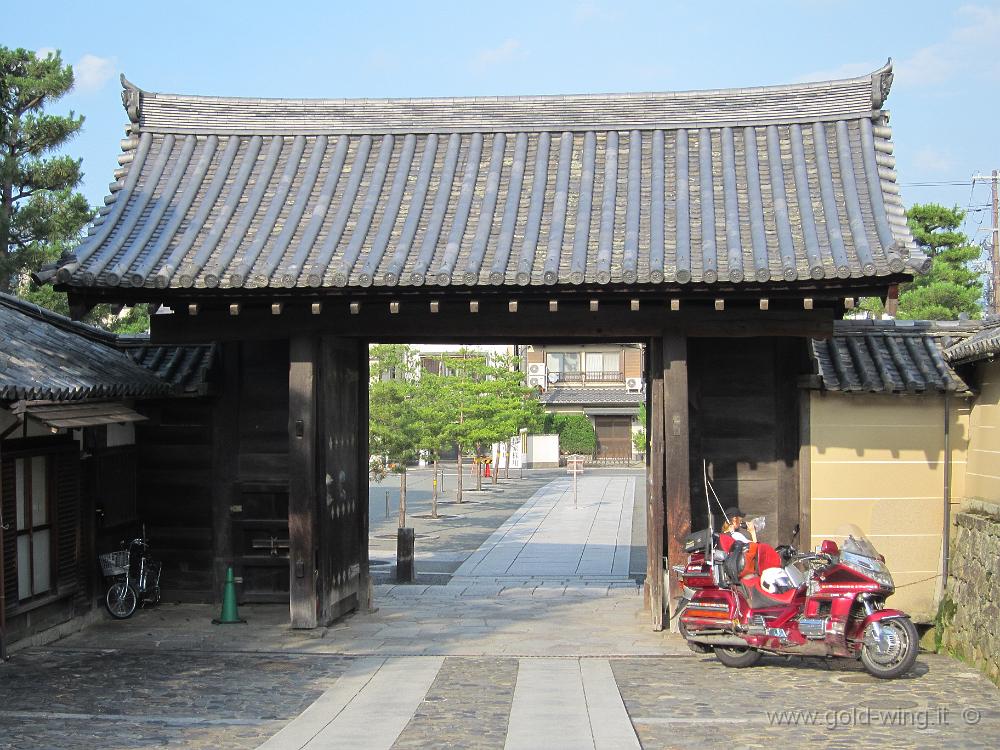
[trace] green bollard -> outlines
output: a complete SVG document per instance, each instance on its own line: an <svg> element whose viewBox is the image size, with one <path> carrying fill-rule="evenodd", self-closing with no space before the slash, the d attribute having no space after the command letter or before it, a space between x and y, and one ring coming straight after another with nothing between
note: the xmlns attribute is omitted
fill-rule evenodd
<svg viewBox="0 0 1000 750"><path fill-rule="evenodd" d="M227 568L227 575L223 590L223 601L221 614L219 618L212 620L213 624L227 624L246 623L246 619L241 619L238 614L236 592L233 569L231 566Z"/></svg>

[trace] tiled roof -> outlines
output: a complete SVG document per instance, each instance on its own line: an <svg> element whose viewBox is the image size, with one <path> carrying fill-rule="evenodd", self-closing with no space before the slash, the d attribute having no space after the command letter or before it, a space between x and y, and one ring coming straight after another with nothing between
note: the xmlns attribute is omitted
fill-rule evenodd
<svg viewBox="0 0 1000 750"><path fill-rule="evenodd" d="M644 397L642 393L628 391L622 388L552 388L541 395L540 400L543 405L575 405L598 406L638 406L644 403Z"/></svg>
<svg viewBox="0 0 1000 750"><path fill-rule="evenodd" d="M123 79L125 107L132 121L107 202L84 244L38 277L77 288L168 290L357 288L434 285L455 287L600 284L733 285L802 284L912 273L930 263L912 242L899 196L887 118L881 110L893 74L889 65L871 75L840 81L762 88L673 93L495 98L360 100L269 100L180 96L141 91Z"/></svg>
<svg viewBox="0 0 1000 750"><path fill-rule="evenodd" d="M0 348L0 400L68 400L88 398L114 398L165 395L172 391L171 385L135 363L115 346L116 336L67 319L50 311L0 293L0 330L4 333Z"/></svg>
<svg viewBox="0 0 1000 750"><path fill-rule="evenodd" d="M973 335L950 346L945 352L945 357L951 364L956 365L1000 355L1000 322L994 322L983 324L981 329Z"/></svg>
<svg viewBox="0 0 1000 750"><path fill-rule="evenodd" d="M217 349L216 344L196 345L150 345L147 337L123 338L119 341L126 354L135 362L173 385L177 391L190 394L203 394L207 392L211 372L215 364Z"/></svg>
<svg viewBox="0 0 1000 750"><path fill-rule="evenodd" d="M812 341L812 356L825 390L849 393L969 393L969 387L945 359L944 351L948 346L969 336L973 332L969 325L894 321L846 321L835 321L833 338Z"/></svg>

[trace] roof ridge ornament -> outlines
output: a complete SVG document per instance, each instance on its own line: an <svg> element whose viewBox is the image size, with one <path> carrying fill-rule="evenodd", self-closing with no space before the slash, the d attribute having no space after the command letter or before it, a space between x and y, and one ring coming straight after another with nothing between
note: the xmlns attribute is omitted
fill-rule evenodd
<svg viewBox="0 0 1000 750"><path fill-rule="evenodd" d="M121 95L123 105L129 118L132 123L138 123L140 118L140 107L142 94L142 90L132 83L122 74L120 74L120 81L123 88Z"/></svg>
<svg viewBox="0 0 1000 750"><path fill-rule="evenodd" d="M892 58L890 57L882 68L872 73L872 103L873 109L880 109L888 97L894 77L893 71Z"/></svg>

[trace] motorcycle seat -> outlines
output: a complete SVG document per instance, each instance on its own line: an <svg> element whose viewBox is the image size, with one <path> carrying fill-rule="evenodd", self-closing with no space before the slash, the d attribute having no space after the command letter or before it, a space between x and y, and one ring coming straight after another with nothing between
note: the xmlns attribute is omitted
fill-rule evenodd
<svg viewBox="0 0 1000 750"><path fill-rule="evenodd" d="M744 577L741 581L741 586L744 595L752 608L764 608L789 605L794 599L798 590L793 588L779 594L773 594L764 590L761 586L759 575L751 575Z"/></svg>

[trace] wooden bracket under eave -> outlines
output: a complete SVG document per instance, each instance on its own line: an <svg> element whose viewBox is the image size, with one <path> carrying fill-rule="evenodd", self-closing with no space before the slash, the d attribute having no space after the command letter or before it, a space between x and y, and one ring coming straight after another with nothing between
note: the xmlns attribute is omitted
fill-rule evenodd
<svg viewBox="0 0 1000 750"><path fill-rule="evenodd" d="M898 309L899 295L899 291L898 284L895 283L890 285L887 291L884 308L885 308L885 313L891 317L895 317Z"/></svg>

